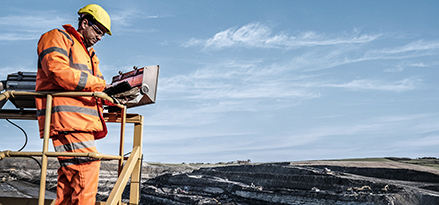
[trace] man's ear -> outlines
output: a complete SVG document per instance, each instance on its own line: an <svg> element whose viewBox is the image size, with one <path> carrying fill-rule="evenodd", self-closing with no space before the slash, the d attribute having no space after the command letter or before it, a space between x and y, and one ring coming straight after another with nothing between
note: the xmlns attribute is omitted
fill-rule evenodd
<svg viewBox="0 0 439 205"><path fill-rule="evenodd" d="M86 29L86 28L88 24L88 20L85 18L84 18L81 23L80 26L81 24L81 29Z"/></svg>

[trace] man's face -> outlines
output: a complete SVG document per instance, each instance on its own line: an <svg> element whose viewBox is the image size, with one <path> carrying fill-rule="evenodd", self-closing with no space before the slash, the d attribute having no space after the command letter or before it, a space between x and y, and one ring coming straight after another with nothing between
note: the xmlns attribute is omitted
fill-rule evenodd
<svg viewBox="0 0 439 205"><path fill-rule="evenodd" d="M85 43L86 47L90 47L94 45L99 41L100 41L105 34L106 30L104 27L97 23L95 24L86 20L84 20L83 23L85 27L85 29L83 34L84 40L84 45Z"/></svg>

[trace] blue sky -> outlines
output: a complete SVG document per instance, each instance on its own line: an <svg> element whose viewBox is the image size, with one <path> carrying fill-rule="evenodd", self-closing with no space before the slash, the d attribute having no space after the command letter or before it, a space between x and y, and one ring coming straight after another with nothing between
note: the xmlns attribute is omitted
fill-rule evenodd
<svg viewBox="0 0 439 205"><path fill-rule="evenodd" d="M117 1L112 0L99 2L111 15L113 36L107 36L94 47L101 62L100 68L108 81L119 71L128 72L135 66L161 65L156 104L129 109L128 113L139 113L145 116L143 153L146 161L179 163L184 162L221 162L250 159L255 162L262 162L374 157L409 157L438 156L439 136L438 84L439 54L439 3L435 1L277 1ZM43 1L9 1L0 3L0 69L4 80L9 73L20 71L36 71L36 46L40 34L68 23L76 26L77 10L87 4L97 2L81 1ZM0 135L0 150L18 150L24 141L21 131L1 119L0 125L6 132ZM117 154L118 147L119 124L109 124L110 135L96 143L101 153ZM38 137L37 122L14 120L27 131L30 139L25 151L41 150L42 142ZM131 127L126 135L131 136Z"/></svg>

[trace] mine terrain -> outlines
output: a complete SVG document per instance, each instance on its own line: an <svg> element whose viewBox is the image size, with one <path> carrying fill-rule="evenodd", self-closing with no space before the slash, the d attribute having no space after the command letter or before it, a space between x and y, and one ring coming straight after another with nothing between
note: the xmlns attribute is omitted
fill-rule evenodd
<svg viewBox="0 0 439 205"><path fill-rule="evenodd" d="M439 159L433 158L418 159L396 158L323 161L284 162L272 163L250 163L246 161L210 164L176 164L144 163L142 167L141 196L140 204L182 204L220 204L225 205L276 204L385 204L393 205L400 204L439 204ZM37 162L31 159L23 158L8 158L0 161L0 197L12 196L17 197L37 197L40 171ZM117 162L103 161L101 166L99 187L97 201L105 201L117 179ZM55 198L55 191L58 162L52 159L49 163L46 198ZM129 195L129 187L124 192L123 201L127 202Z"/></svg>

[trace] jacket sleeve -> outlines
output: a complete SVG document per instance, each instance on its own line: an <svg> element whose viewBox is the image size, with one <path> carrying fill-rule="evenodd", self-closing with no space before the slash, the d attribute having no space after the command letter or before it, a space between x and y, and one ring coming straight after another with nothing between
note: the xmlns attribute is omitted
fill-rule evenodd
<svg viewBox="0 0 439 205"><path fill-rule="evenodd" d="M57 29L55 29L43 35L38 42L38 66L53 83L66 90L85 91L102 91L105 87L105 81L98 77L92 75L90 70L86 64L82 65L73 63L70 58L73 44L74 42L71 36L65 32ZM89 58L87 53L85 51L76 55L84 55L84 58ZM85 59L89 61L92 59Z"/></svg>

